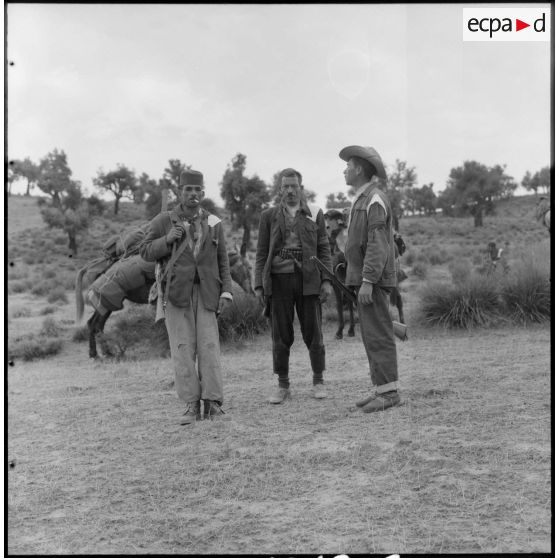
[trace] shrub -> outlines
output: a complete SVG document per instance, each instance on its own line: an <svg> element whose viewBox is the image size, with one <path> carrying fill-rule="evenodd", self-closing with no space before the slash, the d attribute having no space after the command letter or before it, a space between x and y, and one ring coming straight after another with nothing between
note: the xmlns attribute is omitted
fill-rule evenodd
<svg viewBox="0 0 558 558"><path fill-rule="evenodd" d="M72 341L79 342L87 341L89 338L89 329L87 325L82 325L84 326L76 327L72 335Z"/></svg>
<svg viewBox="0 0 558 558"><path fill-rule="evenodd" d="M151 305L141 305L131 305L120 313L116 314L112 326L113 330L112 335L116 338L115 341L124 352L128 346L141 345L149 348L152 355L161 355L165 356L169 354L169 344L168 337L164 321L154 322L155 308Z"/></svg>
<svg viewBox="0 0 558 558"><path fill-rule="evenodd" d="M524 324L531 322L542 322L550 319L551 314L549 269L548 254L542 256L536 253L522 255L518 263L511 273L507 274L502 286L502 294L505 310L512 320Z"/></svg>
<svg viewBox="0 0 558 558"><path fill-rule="evenodd" d="M17 294L22 293L28 291L32 288L33 284L32 280L27 279L22 281L9 282L9 293L13 294Z"/></svg>
<svg viewBox="0 0 558 558"><path fill-rule="evenodd" d="M27 307L17 307L12 313L12 318L16 318L27 317L31 316L31 309Z"/></svg>
<svg viewBox="0 0 558 558"><path fill-rule="evenodd" d="M36 296L45 296L51 291L53 287L53 283L50 281L44 281L39 279L33 283L35 283L31 289L31 293Z"/></svg>
<svg viewBox="0 0 558 558"><path fill-rule="evenodd" d="M471 262L467 259L460 259L452 262L448 267L451 274L453 284L458 284L463 282L467 282L471 278L472 269Z"/></svg>
<svg viewBox="0 0 558 558"><path fill-rule="evenodd" d="M58 339L52 339L30 335L17 340L13 345L9 347L9 354L10 358L21 358L26 361L28 361L58 354L62 348L63 344L62 340Z"/></svg>
<svg viewBox="0 0 558 558"><path fill-rule="evenodd" d="M49 293L47 297L47 302L50 303L59 302L68 303L68 299L65 290L63 286L58 286Z"/></svg>
<svg viewBox="0 0 558 558"><path fill-rule="evenodd" d="M46 315L54 313L56 311L56 307L52 306L45 306L39 313L39 315Z"/></svg>
<svg viewBox="0 0 558 558"><path fill-rule="evenodd" d="M411 270L411 274L415 275L417 278L421 279L425 279L428 273L428 266L423 262L417 261Z"/></svg>
<svg viewBox="0 0 558 558"><path fill-rule="evenodd" d="M434 325L441 325L445 327L470 328L477 326L487 326L497 321L499 308L498 283L491 281L490 278L473 275L466 281L461 281L454 285L439 282L426 285L420 293L421 303L420 311L425 322Z"/></svg>
<svg viewBox="0 0 558 558"><path fill-rule="evenodd" d="M227 308L219 317L218 321L220 341L237 341L242 339L251 338L255 335L263 332L267 330L269 326L268 319L262 315L262 309L257 299L245 293L235 294L233 302Z"/></svg>
<svg viewBox="0 0 558 558"><path fill-rule="evenodd" d="M43 322L40 334L46 337L59 337L61 330L60 326L58 325L52 317L47 317Z"/></svg>
<svg viewBox="0 0 558 558"><path fill-rule="evenodd" d="M55 269L51 268L47 268L49 269L45 269L42 273L42 277L49 279L55 278L57 273Z"/></svg>

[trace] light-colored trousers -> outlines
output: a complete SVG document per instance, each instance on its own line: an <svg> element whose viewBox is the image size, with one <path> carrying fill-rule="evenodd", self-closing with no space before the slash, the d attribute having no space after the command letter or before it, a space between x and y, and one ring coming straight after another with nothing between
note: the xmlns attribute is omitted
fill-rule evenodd
<svg viewBox="0 0 558 558"><path fill-rule="evenodd" d="M169 337L171 356L175 373L175 384L179 398L186 403L194 402L205 399L223 402L223 387L220 354L219 331L215 312L206 309L199 293L199 287L195 283L190 306L184 308L176 307L168 300L165 311L165 321Z"/></svg>

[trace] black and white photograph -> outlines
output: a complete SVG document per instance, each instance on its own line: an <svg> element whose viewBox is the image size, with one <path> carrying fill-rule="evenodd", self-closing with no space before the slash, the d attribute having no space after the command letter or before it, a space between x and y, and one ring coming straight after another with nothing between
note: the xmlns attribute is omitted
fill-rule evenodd
<svg viewBox="0 0 558 558"><path fill-rule="evenodd" d="M477 554L549 554L554 550L553 436L554 206L554 3L375 3L321 4L5 3L4 384L4 548L7 555L86 555L115 554L371 556Z"/></svg>

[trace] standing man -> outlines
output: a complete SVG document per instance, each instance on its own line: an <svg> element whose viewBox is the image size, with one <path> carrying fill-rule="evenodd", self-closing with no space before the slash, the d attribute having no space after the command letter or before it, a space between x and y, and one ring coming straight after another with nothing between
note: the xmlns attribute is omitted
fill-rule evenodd
<svg viewBox="0 0 558 558"><path fill-rule="evenodd" d="M316 256L331 270L330 249L322 210L304 199L301 173L291 168L280 171L282 200L280 204L264 211L260 219L255 268L255 291L262 305L269 304L271 322L273 353L273 371L278 377L278 384L272 392L268 402L279 405L290 397L289 368L290 349L294 340L293 320L295 307L300 323L303 339L308 348L313 376L313 396L319 400L327 396L324 386L325 352L321 327L321 302L326 300L331 292L330 279L323 278L309 257Z"/></svg>
<svg viewBox="0 0 558 558"><path fill-rule="evenodd" d="M373 394L355 403L366 413L384 410L401 403L397 388L398 374L396 348L392 322L389 309L389 295L391 288L396 286L392 216L392 211L387 195L372 183L372 177L386 178L385 170L379 154L373 147L347 146L338 154L347 164L344 173L346 184L357 189L350 213L345 254L347 262L346 285L354 287L358 291L357 304L363 342L368 359L373 389Z"/></svg>
<svg viewBox="0 0 558 558"><path fill-rule="evenodd" d="M213 419L222 417L223 391L217 316L232 299L232 286L224 234L220 219L199 206L205 194L202 172L187 170L180 175L179 192L180 204L171 211L161 213L152 220L140 249L141 257L148 261L158 260L162 265L162 289L165 320L170 342L171 355L175 371L175 382L179 398L187 405L179 423L186 425L201 419L200 401L204 399L204 418Z"/></svg>

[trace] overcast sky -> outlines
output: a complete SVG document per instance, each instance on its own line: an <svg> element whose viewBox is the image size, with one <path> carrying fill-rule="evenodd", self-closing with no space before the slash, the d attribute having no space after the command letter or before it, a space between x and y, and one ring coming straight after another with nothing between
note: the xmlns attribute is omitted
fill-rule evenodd
<svg viewBox="0 0 558 558"><path fill-rule="evenodd" d="M121 5L7 4L7 58L15 64L8 67L8 158L31 158L35 163L56 147L65 151L75 179L90 193L98 169L111 170L119 163L159 179L170 158L177 158L204 173L209 197L221 204L218 185L227 166L238 151L247 155L247 171L269 182L276 171L291 165L302 173L306 187L318 193L321 204L329 192L347 191L342 174L345 164L337 157L341 148L349 144L374 145L388 167L400 158L416 168L419 186L433 181L436 192L444 189L450 169L471 158L487 165L506 164L508 171L519 183L527 170L534 172L550 163L550 42L462 42L462 7L475 4L261 5Z"/></svg>

